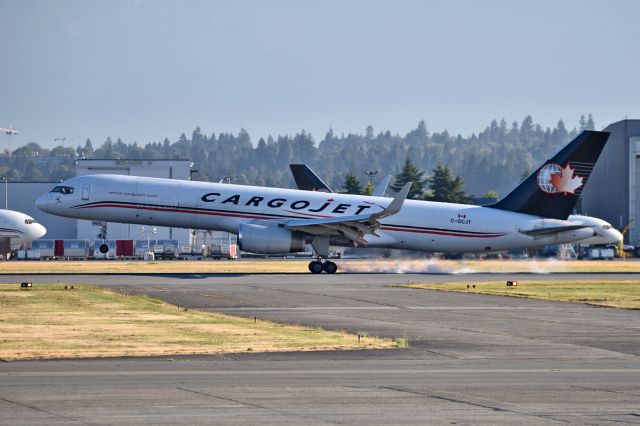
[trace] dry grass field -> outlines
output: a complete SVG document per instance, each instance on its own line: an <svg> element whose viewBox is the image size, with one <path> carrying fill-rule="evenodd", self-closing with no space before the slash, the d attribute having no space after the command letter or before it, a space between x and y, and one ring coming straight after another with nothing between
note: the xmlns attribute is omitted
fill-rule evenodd
<svg viewBox="0 0 640 426"><path fill-rule="evenodd" d="M506 287L506 281L482 282L476 282L472 283L464 282L402 284L398 286L420 289L466 292L541 299L591 304L612 307L636 309L640 309L640 281L530 281L519 281L516 287ZM475 288L467 288L467 285L475 285Z"/></svg>
<svg viewBox="0 0 640 426"><path fill-rule="evenodd" d="M0 274L32 273L53 274L80 273L94 274L123 273L131 274L186 273L308 273L307 267L309 260L294 259L286 260L238 260L234 261L218 260L194 261L158 261L152 262L111 260L113 261L20 261L0 262ZM368 272L389 273L449 273L456 274L489 272L498 273L507 273L600 272L640 272L640 260L588 261L526 260L444 260L426 259L422 260L410 259L382 259L348 260L335 260L339 267L338 272L364 273Z"/></svg>
<svg viewBox="0 0 640 426"><path fill-rule="evenodd" d="M73 290L65 290L63 284L34 285L33 290L20 290L18 284L0 284L0 359L7 360L92 357L150 356L258 351L295 351L382 348L394 347L398 344L390 340L367 337L358 342L358 337L347 333L263 321L183 309L149 297L125 295L92 286L78 286Z"/></svg>
<svg viewBox="0 0 640 426"><path fill-rule="evenodd" d="M307 266L309 261L293 260L264 260L232 261L221 260L191 261L155 261L151 262L139 261L123 261L119 260L101 261L88 260L84 261L69 261L60 260L56 261L17 261L0 263L0 274L17 273L33 273L56 274L78 273L95 274L123 273L132 274L185 273L283 273L308 272Z"/></svg>

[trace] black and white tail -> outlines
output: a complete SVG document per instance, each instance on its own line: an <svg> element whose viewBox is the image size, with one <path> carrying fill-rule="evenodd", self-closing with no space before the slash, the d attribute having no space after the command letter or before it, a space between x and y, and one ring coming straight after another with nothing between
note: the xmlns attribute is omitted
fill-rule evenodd
<svg viewBox="0 0 640 426"><path fill-rule="evenodd" d="M584 131L557 154L539 168L503 199L488 207L556 219L566 219L571 213L602 151L609 136L609 132Z"/></svg>

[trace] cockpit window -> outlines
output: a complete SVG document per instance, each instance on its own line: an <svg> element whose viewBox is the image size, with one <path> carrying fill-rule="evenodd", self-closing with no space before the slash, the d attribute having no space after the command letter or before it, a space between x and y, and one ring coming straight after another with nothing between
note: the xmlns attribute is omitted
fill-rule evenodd
<svg viewBox="0 0 640 426"><path fill-rule="evenodd" d="M55 193L70 194L74 192L74 188L73 187L65 186L56 186L51 192Z"/></svg>
<svg viewBox="0 0 640 426"><path fill-rule="evenodd" d="M33 224L37 223L36 220L32 219L25 219L25 224L30 225L28 224Z"/></svg>
<svg viewBox="0 0 640 426"><path fill-rule="evenodd" d="M602 229L606 230L611 229L611 225L607 224L606 224L602 226Z"/></svg>

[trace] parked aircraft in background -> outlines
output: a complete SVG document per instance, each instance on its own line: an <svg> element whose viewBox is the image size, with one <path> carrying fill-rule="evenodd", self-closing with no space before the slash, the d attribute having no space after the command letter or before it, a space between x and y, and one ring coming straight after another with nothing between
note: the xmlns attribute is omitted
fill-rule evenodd
<svg viewBox="0 0 640 426"><path fill-rule="evenodd" d="M590 224L570 222L568 218L608 138L609 132L584 131L498 203L486 207L405 199L411 184L405 185L393 199L389 198L285 189L116 175L95 175L76 177L63 182L50 192L39 197L36 203L39 209L55 215L97 221L145 224L149 225L226 231L238 234L240 248L245 251L264 254L292 253L302 251L309 242L319 257L308 265L312 273L336 273L337 265L327 259L330 246L381 247L439 252L492 252L574 242L598 236Z"/></svg>
<svg viewBox="0 0 640 426"><path fill-rule="evenodd" d="M290 168L295 182L298 189L310 191L317 191L330 193L334 192L328 185L324 183L312 169L306 164L290 164ZM377 197L383 197L392 177L391 175L387 175L382 179L374 189L371 195Z"/></svg>
<svg viewBox="0 0 640 426"><path fill-rule="evenodd" d="M578 241L582 244L598 245L619 244L623 239L623 234L609 223L601 219L593 217L580 215L570 215L567 220L574 224L588 226L594 230L594 236L583 240Z"/></svg>
<svg viewBox="0 0 640 426"><path fill-rule="evenodd" d="M0 132L1 131L8 135L18 134L18 131L14 129L12 123L9 128L0 128Z"/></svg>
<svg viewBox="0 0 640 426"><path fill-rule="evenodd" d="M32 240L40 238L45 235L46 231L45 227L37 223L34 219L27 215L13 210L0 210L0 254L5 255L11 251L11 247L31 242Z"/></svg>

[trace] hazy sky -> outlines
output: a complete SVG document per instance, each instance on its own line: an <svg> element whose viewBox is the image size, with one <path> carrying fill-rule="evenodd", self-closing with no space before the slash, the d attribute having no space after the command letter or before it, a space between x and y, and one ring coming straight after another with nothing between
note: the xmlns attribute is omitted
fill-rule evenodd
<svg viewBox="0 0 640 426"><path fill-rule="evenodd" d="M528 113L539 123L553 126L561 117L573 128L581 113L593 112L598 128L625 117L640 119L640 1L377 1L131 1L56 1L0 0L0 128L12 122L21 133L11 138L13 148L33 140L50 147L57 136L75 137L74 145L88 137L98 145L108 136L141 143L176 138L200 125L204 133L247 129L254 142L261 136L308 131L319 141L330 126L337 132L363 132L366 125L403 134L424 118L430 130L467 134L481 130L494 118L520 121ZM0 139L3 149L7 142L3 134Z"/></svg>

